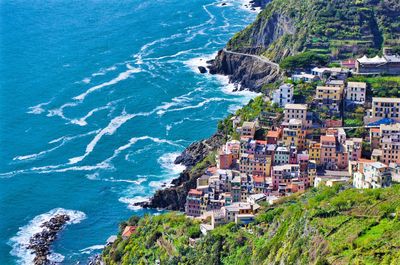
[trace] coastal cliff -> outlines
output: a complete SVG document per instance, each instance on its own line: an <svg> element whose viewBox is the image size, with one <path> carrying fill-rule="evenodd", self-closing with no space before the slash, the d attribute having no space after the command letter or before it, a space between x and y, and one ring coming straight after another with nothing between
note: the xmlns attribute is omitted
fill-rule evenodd
<svg viewBox="0 0 400 265"><path fill-rule="evenodd" d="M216 58L210 62L209 70L211 74L219 74L229 76L229 82L237 84L237 90L249 89L251 91L260 92L264 84L275 82L280 78L279 67L271 62L264 60L260 57L246 55L238 53L234 53L224 50L220 50Z"/></svg>
<svg viewBox="0 0 400 265"><path fill-rule="evenodd" d="M366 54L374 56L380 53L382 46L395 44L400 36L400 29L397 25L400 14L400 3L396 0L379 1L373 0L357 1L353 0L349 1L295 0L276 0L269 1L253 23L233 36L226 45L225 49L220 51L209 67L210 73L228 75L233 83L240 84L239 88L247 88L253 91L260 91L262 85L276 81L280 76L270 68L271 64L257 58L266 58L272 62L279 63L286 58L306 51L330 57L333 61ZM245 55L257 55L258 57Z"/></svg>

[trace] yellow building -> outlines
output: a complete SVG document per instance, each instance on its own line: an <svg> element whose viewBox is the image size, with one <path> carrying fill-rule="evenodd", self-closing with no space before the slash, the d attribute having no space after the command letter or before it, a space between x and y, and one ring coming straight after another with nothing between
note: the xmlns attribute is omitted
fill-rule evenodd
<svg viewBox="0 0 400 265"><path fill-rule="evenodd" d="M382 119L387 118L395 120L396 122L400 122L400 98L384 98L374 97L372 101L372 109L367 110L366 116L364 118L364 123L367 125L374 122L378 121Z"/></svg>
<svg viewBox="0 0 400 265"><path fill-rule="evenodd" d="M310 143L308 150L309 154L309 158L310 160L314 160L317 166L321 164L320 156L321 150L321 144L319 143L313 142L315 143Z"/></svg>
<svg viewBox="0 0 400 265"><path fill-rule="evenodd" d="M305 130L302 130L302 121L297 119L291 119L288 124L287 126L288 127L283 129L283 139L282 137L284 144L288 147L293 145L295 146L300 150L304 148L305 140Z"/></svg>
<svg viewBox="0 0 400 265"><path fill-rule="evenodd" d="M342 101L343 95L343 87L341 86L317 86L316 93L316 99L320 105L328 107L330 110L339 111L339 108Z"/></svg>

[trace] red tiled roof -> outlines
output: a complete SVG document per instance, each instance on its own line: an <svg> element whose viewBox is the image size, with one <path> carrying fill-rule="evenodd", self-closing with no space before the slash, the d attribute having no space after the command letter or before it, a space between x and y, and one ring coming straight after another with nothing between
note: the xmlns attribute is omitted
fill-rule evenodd
<svg viewBox="0 0 400 265"><path fill-rule="evenodd" d="M258 183L262 182L265 182L265 178L262 176L254 175L253 178L253 182L260 182Z"/></svg>
<svg viewBox="0 0 400 265"><path fill-rule="evenodd" d="M279 131L268 131L267 136L267 137L278 138L280 133Z"/></svg>
<svg viewBox="0 0 400 265"><path fill-rule="evenodd" d="M370 131L372 132L379 133L380 132L380 128L371 128Z"/></svg>
<svg viewBox="0 0 400 265"><path fill-rule="evenodd" d="M203 193L203 192L196 189L192 189L189 191L189 195L200 195L200 197Z"/></svg>
<svg viewBox="0 0 400 265"><path fill-rule="evenodd" d="M137 227L138 226L126 226L122 234L123 237L129 237L136 231Z"/></svg>
<svg viewBox="0 0 400 265"><path fill-rule="evenodd" d="M330 136L324 135L326 136L321 136L321 142L323 141L334 142L336 141L334 136Z"/></svg>

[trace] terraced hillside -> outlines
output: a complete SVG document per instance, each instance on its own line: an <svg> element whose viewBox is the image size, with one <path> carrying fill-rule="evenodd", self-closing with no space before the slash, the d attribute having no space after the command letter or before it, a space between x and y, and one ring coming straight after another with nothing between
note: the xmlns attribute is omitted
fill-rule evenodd
<svg viewBox="0 0 400 265"><path fill-rule="evenodd" d="M400 2L395 0L274 0L259 14L255 22L237 34L228 42L227 49L249 53L262 54L275 61L279 61L286 56L307 50L315 51L321 54L326 54L336 58L345 58L366 53L372 55L378 54L385 45L400 47Z"/></svg>
<svg viewBox="0 0 400 265"><path fill-rule="evenodd" d="M247 227L241 227L232 223L217 228L206 236L200 236L199 223L189 219L178 213L170 213L157 216L147 216L134 223L138 225L137 233L126 240L119 239L104 251L103 257L106 264L155 264L157 259L163 264L357 264L400 264L400 185L385 189L367 190L344 189L340 187L315 189L304 194L300 194L287 198L274 207L265 206L255 222ZM196 245L190 245L189 238L198 238Z"/></svg>

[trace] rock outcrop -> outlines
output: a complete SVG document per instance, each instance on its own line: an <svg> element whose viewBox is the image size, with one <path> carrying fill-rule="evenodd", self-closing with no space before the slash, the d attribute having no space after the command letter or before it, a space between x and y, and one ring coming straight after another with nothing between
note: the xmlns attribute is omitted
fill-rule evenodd
<svg viewBox="0 0 400 265"><path fill-rule="evenodd" d="M217 133L205 140L196 142L192 144L182 152L180 156L175 159L175 164L184 164L187 168L178 177L172 181L173 187L160 190L156 192L149 202L144 202L142 206L146 208L159 208L171 210L178 210L183 211L186 200L186 197L189 190L196 187L196 181L204 172L204 168L199 168L195 170L193 168L196 164L204 159L208 154L216 149L223 144L224 138L224 134Z"/></svg>
<svg viewBox="0 0 400 265"><path fill-rule="evenodd" d="M211 74L220 74L229 76L229 81L238 85L239 90L249 89L251 91L260 92L263 85L277 81L280 77L279 69L277 68L275 64L259 59L255 57L242 54L231 53L228 51L220 50L214 60L210 61L209 69Z"/></svg>
<svg viewBox="0 0 400 265"><path fill-rule="evenodd" d="M35 255L34 262L35 265L41 265L56 264L49 260L48 256L50 253L50 247L53 242L57 237L58 232L63 229L65 225L70 219L69 215L60 214L53 217L48 221L44 222L41 226L43 229L42 231L33 235L30 239L29 245L27 247L28 249L32 249L32 251Z"/></svg>
<svg viewBox="0 0 400 265"><path fill-rule="evenodd" d="M258 7L263 8L270 2L272 1L270 0L253 0L251 1L250 2L251 6L254 7Z"/></svg>

